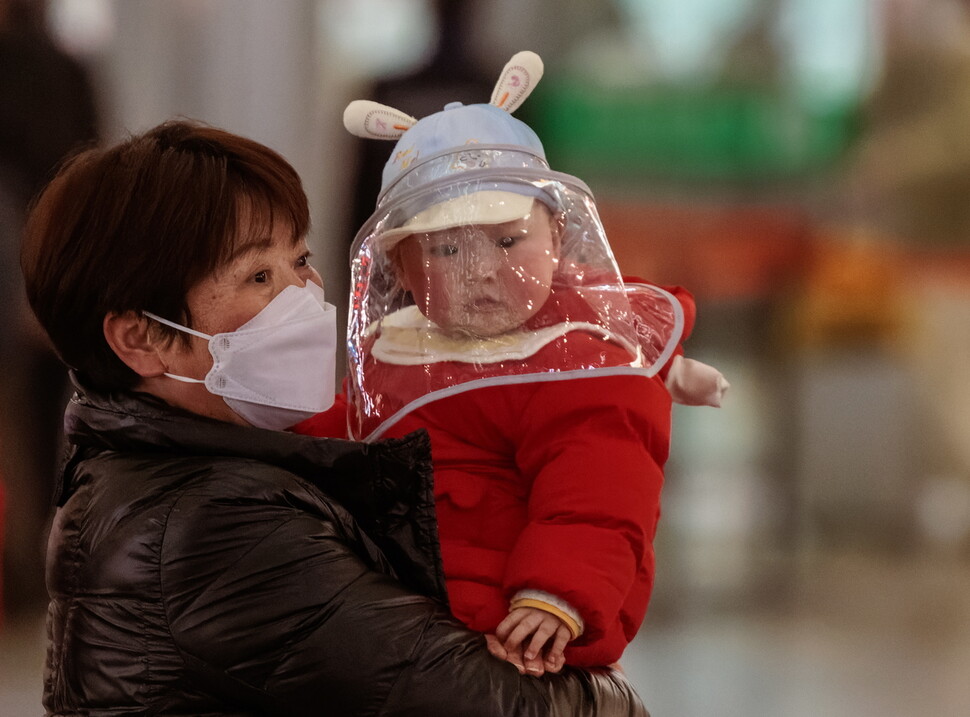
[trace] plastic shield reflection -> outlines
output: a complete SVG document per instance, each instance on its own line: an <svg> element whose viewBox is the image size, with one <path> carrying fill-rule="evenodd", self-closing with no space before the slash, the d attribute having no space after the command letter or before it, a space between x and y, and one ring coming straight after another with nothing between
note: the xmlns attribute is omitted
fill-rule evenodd
<svg viewBox="0 0 970 717"><path fill-rule="evenodd" d="M349 329L351 433L357 439L375 439L405 413L438 398L482 386L517 382L562 380L580 371L657 373L672 356L685 328L682 307L671 294L653 285L623 283L588 189L578 179L535 167L535 176L519 162L517 168L497 167L475 171L473 181L446 175L408 188L392 186L354 243L352 308ZM463 152L431 159L427 167L460 161ZM505 159L516 163L515 153L503 150Z"/></svg>

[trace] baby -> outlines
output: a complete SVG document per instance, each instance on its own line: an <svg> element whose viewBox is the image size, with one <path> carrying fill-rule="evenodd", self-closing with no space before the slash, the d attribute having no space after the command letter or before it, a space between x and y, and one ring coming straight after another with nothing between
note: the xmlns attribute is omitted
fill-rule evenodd
<svg viewBox="0 0 970 717"><path fill-rule="evenodd" d="M586 666L615 664L643 621L654 580L653 544L669 442L672 396L684 403L718 405L727 384L716 370L681 357L681 343L693 325L693 304L687 292L621 279L588 189L579 179L549 170L538 136L509 113L526 98L541 74L541 61L532 53L518 53L505 68L489 105L453 105L419 121L376 103L352 102L344 123L362 137L400 137L386 169L378 209L355 239L349 336L348 423L350 437L367 441L427 429L431 439L440 540L451 609L467 626L498 638L512 663L536 674L571 664ZM333 435L333 413L297 425L297 431Z"/></svg>

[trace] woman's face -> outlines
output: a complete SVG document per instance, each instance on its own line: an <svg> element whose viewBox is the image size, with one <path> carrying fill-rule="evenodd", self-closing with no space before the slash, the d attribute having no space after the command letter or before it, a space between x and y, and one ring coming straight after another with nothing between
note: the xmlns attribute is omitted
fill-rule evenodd
<svg viewBox="0 0 970 717"><path fill-rule="evenodd" d="M281 223L265 235L240 242L227 263L187 292L187 302L192 318L191 328L209 335L234 331L252 319L284 289L290 285L304 286L308 280L322 286L322 278L308 262L310 253L304 237L295 241L289 226ZM169 373L203 380L213 363L206 339L190 336L188 345L181 341L173 341L169 349ZM178 388L184 392L180 404L199 414L235 423L244 423L219 396L212 394L201 384L179 383Z"/></svg>
<svg viewBox="0 0 970 717"><path fill-rule="evenodd" d="M397 257L403 283L424 315L444 330L482 337L496 336L519 327L539 311L549 296L553 277L558 261L558 240L551 214L542 203L534 202L532 214L521 219L501 224L466 226L409 236L400 243Z"/></svg>

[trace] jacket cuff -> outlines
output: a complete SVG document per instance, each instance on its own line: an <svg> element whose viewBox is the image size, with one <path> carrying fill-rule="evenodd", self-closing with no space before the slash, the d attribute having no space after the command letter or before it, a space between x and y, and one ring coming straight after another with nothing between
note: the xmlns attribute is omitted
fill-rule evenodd
<svg viewBox="0 0 970 717"><path fill-rule="evenodd" d="M576 639L583 633L584 623L578 612L569 603L555 595L539 590L521 590L513 596L510 605L510 610L521 607L531 607L549 612L562 620L570 631L572 639Z"/></svg>

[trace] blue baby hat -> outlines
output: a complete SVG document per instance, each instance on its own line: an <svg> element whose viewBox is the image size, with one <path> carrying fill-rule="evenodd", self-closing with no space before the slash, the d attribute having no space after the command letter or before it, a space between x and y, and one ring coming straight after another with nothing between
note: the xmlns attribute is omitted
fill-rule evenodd
<svg viewBox="0 0 970 717"><path fill-rule="evenodd" d="M403 179L410 189L450 174L486 167L523 167L523 157L541 167L548 167L541 141L530 127L510 114L528 97L542 76L543 66L540 56L528 50L514 55L503 69L489 103L465 105L459 102L448 103L443 110L418 120L396 109L372 101L357 100L350 103L344 113L344 125L350 133L364 138L398 140L383 171L381 193L382 198ZM436 158L459 153L455 158L433 164ZM479 150L506 149L507 152L479 152ZM469 151L462 160L462 149Z"/></svg>

